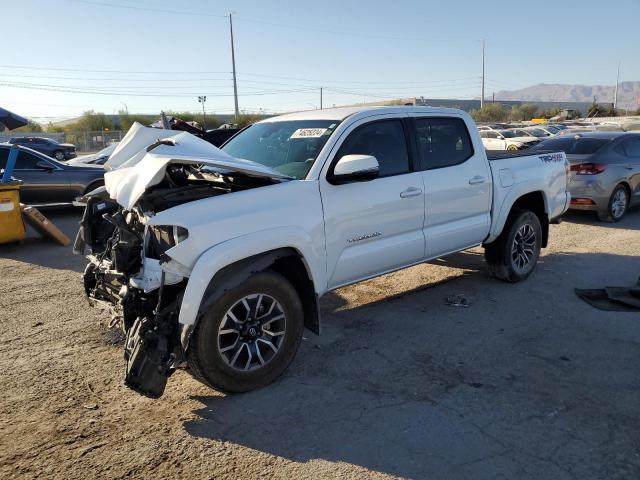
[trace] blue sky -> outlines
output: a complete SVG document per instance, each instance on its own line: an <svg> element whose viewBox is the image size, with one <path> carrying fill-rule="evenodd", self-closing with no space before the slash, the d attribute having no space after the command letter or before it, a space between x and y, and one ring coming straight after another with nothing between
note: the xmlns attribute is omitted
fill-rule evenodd
<svg viewBox="0 0 640 480"><path fill-rule="evenodd" d="M233 109L228 13L233 11L240 110L269 112L316 108L319 103L319 87L324 86L324 106L407 96L451 98L479 98L481 38L486 40L486 93L541 83L614 84L617 62L622 61L621 80L640 80L639 30L640 0L499 2L455 1L299 1L109 0L0 0L5 38L0 63L0 105L27 116L40 117L74 116L89 109L113 114L126 106L130 112L155 113L163 110L200 110L197 95L207 95L207 112L231 113Z"/></svg>

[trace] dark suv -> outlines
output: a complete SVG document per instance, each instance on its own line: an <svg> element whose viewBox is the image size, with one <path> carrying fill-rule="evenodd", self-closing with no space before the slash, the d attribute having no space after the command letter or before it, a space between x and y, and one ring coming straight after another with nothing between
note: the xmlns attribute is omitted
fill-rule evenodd
<svg viewBox="0 0 640 480"><path fill-rule="evenodd" d="M62 144L48 138L36 137L15 137L10 139L9 143L25 146L54 158L59 161L68 160L77 157L75 144Z"/></svg>

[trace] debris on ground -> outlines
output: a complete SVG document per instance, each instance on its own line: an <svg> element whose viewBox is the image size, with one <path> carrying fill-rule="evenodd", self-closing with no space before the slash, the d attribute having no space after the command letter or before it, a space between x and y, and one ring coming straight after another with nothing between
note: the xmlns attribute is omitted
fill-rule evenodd
<svg viewBox="0 0 640 480"><path fill-rule="evenodd" d="M640 277L634 287L606 287L602 289L575 289L576 295L597 309L607 311L618 311L635 312L640 311Z"/></svg>
<svg viewBox="0 0 640 480"><path fill-rule="evenodd" d="M457 307L461 307L465 308L470 306L468 299L463 295L465 294L458 294L454 295L451 295L446 298L446 304L450 306Z"/></svg>

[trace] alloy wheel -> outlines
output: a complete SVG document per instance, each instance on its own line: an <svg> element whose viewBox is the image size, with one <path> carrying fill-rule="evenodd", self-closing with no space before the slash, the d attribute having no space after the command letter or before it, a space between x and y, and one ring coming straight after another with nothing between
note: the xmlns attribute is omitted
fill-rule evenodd
<svg viewBox="0 0 640 480"><path fill-rule="evenodd" d="M217 346L219 352L227 365L236 370L247 371L258 369L270 362L278 352L284 340L286 327L286 316L282 307L276 299L263 293L256 293L244 297L236 302L228 309L223 318L218 329Z"/></svg>
<svg viewBox="0 0 640 480"><path fill-rule="evenodd" d="M511 257L513 266L517 271L522 272L526 270L531 264L535 257L536 243L536 236L533 227L528 223L521 226L515 234L511 251Z"/></svg>
<svg viewBox="0 0 640 480"><path fill-rule="evenodd" d="M623 188L619 188L614 194L611 203L611 214L614 219L618 219L622 217L626 211L627 205L627 196L626 192Z"/></svg>

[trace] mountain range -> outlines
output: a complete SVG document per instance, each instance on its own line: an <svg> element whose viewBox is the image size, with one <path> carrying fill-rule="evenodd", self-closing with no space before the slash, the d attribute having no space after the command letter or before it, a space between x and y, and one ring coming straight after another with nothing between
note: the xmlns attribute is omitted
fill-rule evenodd
<svg viewBox="0 0 640 480"><path fill-rule="evenodd" d="M597 103L612 103L614 96L614 86L557 84L539 84L517 90L498 91L495 95L495 100L534 101L575 102L592 102L595 96ZM624 108L635 109L640 108L640 81L626 81L619 83L618 94L618 108Z"/></svg>

